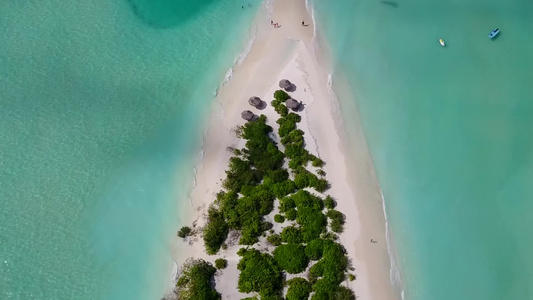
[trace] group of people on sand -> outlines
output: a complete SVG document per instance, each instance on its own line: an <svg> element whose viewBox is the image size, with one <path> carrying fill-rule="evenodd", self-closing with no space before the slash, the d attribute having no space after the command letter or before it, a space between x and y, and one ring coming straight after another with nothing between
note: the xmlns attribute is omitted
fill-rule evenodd
<svg viewBox="0 0 533 300"><path fill-rule="evenodd" d="M277 23L274 23L271 19L271 25L275 27L273 28L278 28L282 26Z"/></svg>
<svg viewBox="0 0 533 300"><path fill-rule="evenodd" d="M282 26L280 25L276 22L275 24L271 19L271 25L275 27L273 28L279 28ZM306 24L304 23L306 22L302 21L302 26L306 27L310 25Z"/></svg>

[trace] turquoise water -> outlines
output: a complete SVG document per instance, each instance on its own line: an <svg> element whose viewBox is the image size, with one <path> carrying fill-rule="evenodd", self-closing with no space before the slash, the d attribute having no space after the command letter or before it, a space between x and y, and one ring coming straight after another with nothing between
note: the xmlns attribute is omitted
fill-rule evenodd
<svg viewBox="0 0 533 300"><path fill-rule="evenodd" d="M14 1L0 0L0 299L158 299L170 280L170 242L183 217L179 205L187 205L187 194L192 178L192 170L200 145L205 117L213 98L213 93L248 38L248 29L260 1L223 0L186 0L74 1ZM240 9L249 2L253 4L251 8Z"/></svg>
<svg viewBox="0 0 533 300"><path fill-rule="evenodd" d="M346 117L352 114L358 106L385 199L406 298L410 300L473 299L533 299L533 225L532 212L533 178L533 45L533 2L525 0L506 1L484 0L447 1L423 0L391 1L347 0L329 1L315 0L318 19L331 45L336 66L335 74L348 80L356 97L356 103L339 97ZM486 36L495 27L501 28L501 34L493 41ZM448 45L444 48L439 45L437 38L443 38ZM346 118L348 129L354 125Z"/></svg>

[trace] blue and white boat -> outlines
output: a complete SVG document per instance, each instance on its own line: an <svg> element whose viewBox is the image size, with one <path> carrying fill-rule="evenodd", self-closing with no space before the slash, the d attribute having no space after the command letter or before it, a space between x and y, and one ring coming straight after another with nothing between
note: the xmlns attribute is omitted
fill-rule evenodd
<svg viewBox="0 0 533 300"><path fill-rule="evenodd" d="M497 29L493 29L489 34L488 36L491 40L492 39L499 34L500 31L499 28L495 28Z"/></svg>

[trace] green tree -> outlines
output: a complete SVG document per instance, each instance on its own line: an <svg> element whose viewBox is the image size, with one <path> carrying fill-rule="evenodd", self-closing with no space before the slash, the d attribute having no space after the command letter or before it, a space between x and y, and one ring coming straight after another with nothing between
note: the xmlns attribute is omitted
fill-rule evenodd
<svg viewBox="0 0 533 300"><path fill-rule="evenodd" d="M288 291L286 296L287 300L307 300L309 297L309 295L312 290L311 284L306 280L302 278L301 278L296 277L286 282L289 286Z"/></svg>
<svg viewBox="0 0 533 300"><path fill-rule="evenodd" d="M215 260L215 267L218 269L225 269L227 267L228 263L229 262L225 259L221 258Z"/></svg>
<svg viewBox="0 0 533 300"><path fill-rule="evenodd" d="M305 247L305 252L309 259L312 260L318 260L322 258L324 246L324 240L322 239L315 239L309 242L308 241L306 248Z"/></svg>
<svg viewBox="0 0 533 300"><path fill-rule="evenodd" d="M191 232L192 231L190 227L186 226L183 226L178 232L178 234L177 232L178 237L184 238L188 236Z"/></svg>
<svg viewBox="0 0 533 300"><path fill-rule="evenodd" d="M221 295L212 287L211 283L216 270L211 264L204 261L204 260L199 259L187 262L184 266L184 270L177 282L176 291L179 299L188 300L195 300L199 299L210 300L217 300L221 299Z"/></svg>
<svg viewBox="0 0 533 300"><path fill-rule="evenodd" d="M208 211L208 222L203 231L203 236L204 242L206 249L207 254L213 255L217 253L227 237L229 232L229 228L222 215L218 210L211 206Z"/></svg>
<svg viewBox="0 0 533 300"><path fill-rule="evenodd" d="M288 243L300 243L303 241L301 232L299 228L292 226L288 226L290 227L286 227L282 230L281 237L282 241Z"/></svg>
<svg viewBox="0 0 533 300"><path fill-rule="evenodd" d="M305 253L305 247L300 244L296 244L290 243L288 244L280 245L273 251L275 261L277 262L280 267L289 273L294 274L303 272L306 268L309 262L309 260Z"/></svg>
<svg viewBox="0 0 533 300"><path fill-rule="evenodd" d="M262 253L254 249L247 250L242 248L239 252L242 257L238 264L237 268L241 271L239 276L238 285L239 291L243 293L258 292L261 298L278 296L281 292L283 279L281 270L273 258L273 257L268 254Z"/></svg>

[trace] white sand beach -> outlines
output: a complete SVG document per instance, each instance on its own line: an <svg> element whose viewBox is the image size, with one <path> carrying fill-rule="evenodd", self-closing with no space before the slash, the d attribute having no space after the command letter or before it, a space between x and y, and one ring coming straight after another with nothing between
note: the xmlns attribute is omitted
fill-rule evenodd
<svg viewBox="0 0 533 300"><path fill-rule="evenodd" d="M275 90L279 89L278 81L285 78L296 84L296 91L290 93L293 98L303 102L302 121L298 126L305 132L306 148L325 161L326 178L331 184L331 189L326 192L338 201L338 210L346 215L345 231L340 235L340 241L346 248L357 280L345 282L360 299L400 299L390 280L391 264L387 248L385 222L380 190L362 128L350 136L356 143L355 148L347 142L338 103L328 87L328 76L331 72L328 65L326 48L314 49L313 40L315 25L304 0L274 0L271 15L266 7L259 12L254 29L255 41L246 58L234 68L232 77L219 90L210 115L208 129L204 135L203 156L196 168L195 185L190 194L191 204L184 226L194 224L196 229L204 225L206 208L215 200L215 194L219 192L231 154L226 147L243 147L231 130L245 122L241 117L241 112L246 109L267 116L269 124L277 131L277 114L270 104ZM236 242L212 257L205 254L201 235L197 234L186 242L179 239L175 251L175 260L180 265L189 257L203 258L212 262L221 256L228 260L229 267L216 276L216 287L224 299L238 299L249 295L239 293L237 289L238 272L236 265L239 259L235 252L241 247ZM247 103L250 96L258 96L269 105L263 110L258 110ZM276 28L270 25L271 20L282 27ZM257 248L266 248L266 244Z"/></svg>

